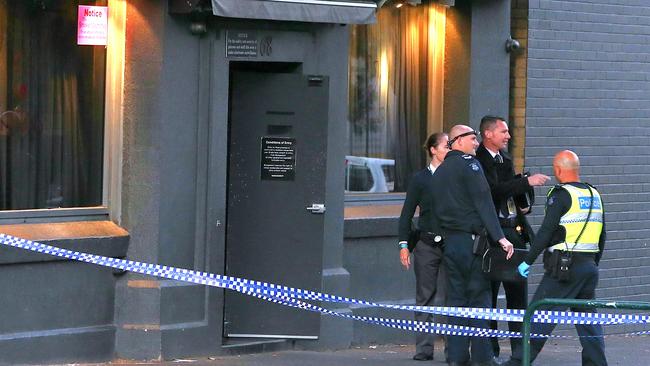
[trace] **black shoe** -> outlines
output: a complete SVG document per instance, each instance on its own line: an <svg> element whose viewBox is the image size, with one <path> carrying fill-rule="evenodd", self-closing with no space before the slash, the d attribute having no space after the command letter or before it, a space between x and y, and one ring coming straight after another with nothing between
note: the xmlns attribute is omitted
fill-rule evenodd
<svg viewBox="0 0 650 366"><path fill-rule="evenodd" d="M473 363L470 365L475 366L502 366L502 363L498 360L499 359L495 357L490 360L482 362L477 363Z"/></svg>
<svg viewBox="0 0 650 366"><path fill-rule="evenodd" d="M413 356L413 360L420 361L428 361L433 360L433 355L429 355L421 353L419 353Z"/></svg>

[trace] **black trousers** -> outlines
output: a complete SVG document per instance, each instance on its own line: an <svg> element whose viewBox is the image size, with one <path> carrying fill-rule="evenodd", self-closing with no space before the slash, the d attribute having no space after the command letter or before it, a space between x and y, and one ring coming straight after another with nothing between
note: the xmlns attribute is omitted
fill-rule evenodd
<svg viewBox="0 0 650 366"><path fill-rule="evenodd" d="M595 263L593 254L574 254L570 272L570 281L562 282L550 276L547 271L544 276L533 298L533 302L541 299L548 298L583 299L587 300L595 298L595 291L598 281L598 268ZM604 350L603 330L601 325L575 325L582 347L582 366L606 366L607 362ZM556 325L552 324L532 323L531 334L551 334ZM548 338L531 338L531 362L536 358ZM565 311L567 307L561 306L540 307L539 310ZM596 309L584 308L572 308L571 311L588 312L596 312ZM512 356L517 362L523 357L520 351Z"/></svg>
<svg viewBox="0 0 650 366"><path fill-rule="evenodd" d="M413 252L413 265L416 281L416 305L423 306L445 305L446 289L447 285L445 268L443 264L443 256L442 249L419 241L416 246ZM420 354L428 356L433 356L435 338L435 334L422 332L416 334L416 354ZM415 321L429 322L433 322L433 314L429 313L415 312ZM444 321L444 319L438 319L438 321Z"/></svg>
<svg viewBox="0 0 650 366"><path fill-rule="evenodd" d="M475 307L484 308L490 306L490 297L491 291L490 282L483 273L481 267L481 258L472 253L473 239L471 234L455 232L445 236L444 263L446 267L448 282L447 305L454 307ZM493 355L489 338L481 337L457 336L448 336L448 362L465 363L470 361L470 347L471 349L471 362L476 363L486 362L492 359ZM448 317L449 324L481 328L489 328L489 320L463 318L459 317Z"/></svg>
<svg viewBox="0 0 650 366"><path fill-rule="evenodd" d="M497 308L499 290L502 283L505 292L507 309L526 309L528 293L527 288L527 281L519 282L509 282L491 281L492 299L492 308ZM502 229L507 239L512 243L515 248L526 249L526 244L514 228L503 227ZM522 342L521 338L510 338L511 351L513 355L521 346ZM491 338L492 349L495 356L499 356L500 352L499 341L498 337ZM520 332L523 324L519 322L508 322L508 330L513 331ZM493 329L497 329L498 325L497 321L491 321L490 326Z"/></svg>

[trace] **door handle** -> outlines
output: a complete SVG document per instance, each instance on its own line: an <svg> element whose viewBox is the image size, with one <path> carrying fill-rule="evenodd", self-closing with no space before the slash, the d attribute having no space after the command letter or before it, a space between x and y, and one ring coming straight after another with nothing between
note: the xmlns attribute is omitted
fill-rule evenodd
<svg viewBox="0 0 650 366"><path fill-rule="evenodd" d="M323 214L326 210L326 208L324 204L320 204L312 203L312 205L305 208L309 211L314 214Z"/></svg>

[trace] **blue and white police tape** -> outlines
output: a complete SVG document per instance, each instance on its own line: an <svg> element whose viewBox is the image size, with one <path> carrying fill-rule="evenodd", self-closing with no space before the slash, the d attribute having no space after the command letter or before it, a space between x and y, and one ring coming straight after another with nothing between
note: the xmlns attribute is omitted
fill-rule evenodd
<svg viewBox="0 0 650 366"><path fill-rule="evenodd" d="M292 307L319 312L331 315L399 329L440 334L491 337L516 337L519 335L513 332L434 323L420 322L406 320L359 316L333 311L302 301L294 297L271 294L259 282L184 269L138 262L72 251L6 235L0 233L0 244L87 263L95 264L107 267L181 281L207 285L228 289L276 303ZM306 292L299 289L291 289L288 293L301 293ZM246 285L246 283L257 283L254 285ZM313 293L308 296L312 297L317 293Z"/></svg>
<svg viewBox="0 0 650 366"><path fill-rule="evenodd" d="M427 312L440 315L478 319L522 322L524 310L442 307L428 307L404 305L383 304L337 296L245 279L185 269L126 260L67 250L0 233L0 244L88 263L175 280L195 283L228 289L285 305L395 328L416 331L455 335L464 335L494 337L521 337L519 333L444 324L425 323L406 320L363 317L333 311L299 300L307 300L344 303L399 310ZM545 311L536 311L533 322L565 324L641 324L650 322L650 316L642 315L585 313Z"/></svg>

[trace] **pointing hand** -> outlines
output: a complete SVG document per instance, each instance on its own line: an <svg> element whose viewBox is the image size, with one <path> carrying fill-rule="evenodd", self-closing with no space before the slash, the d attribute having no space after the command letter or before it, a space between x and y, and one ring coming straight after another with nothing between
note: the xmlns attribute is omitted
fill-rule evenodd
<svg viewBox="0 0 650 366"><path fill-rule="evenodd" d="M545 184L546 182L550 180L550 177L546 175L538 173L528 177L528 182L530 186L541 186Z"/></svg>

